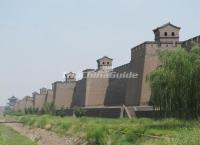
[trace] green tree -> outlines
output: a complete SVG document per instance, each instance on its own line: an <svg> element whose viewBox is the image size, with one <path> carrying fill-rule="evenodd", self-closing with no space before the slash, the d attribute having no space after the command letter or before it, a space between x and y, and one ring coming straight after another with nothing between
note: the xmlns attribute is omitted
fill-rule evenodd
<svg viewBox="0 0 200 145"><path fill-rule="evenodd" d="M4 109L3 115L4 114L5 115L9 115L13 113L13 111L11 107L10 106L6 106Z"/></svg>
<svg viewBox="0 0 200 145"><path fill-rule="evenodd" d="M148 78L150 82L151 89L153 100L154 107L159 108L161 117L166 117L191 118L197 118L200 114L200 74L199 76L200 70L200 45L194 45L192 49L188 51L183 48L178 48L159 51L158 54L161 64L161 66L151 73Z"/></svg>
<svg viewBox="0 0 200 145"><path fill-rule="evenodd" d="M56 114L56 108L53 102L46 102L43 107L42 110L43 110L45 114L49 114L54 115Z"/></svg>

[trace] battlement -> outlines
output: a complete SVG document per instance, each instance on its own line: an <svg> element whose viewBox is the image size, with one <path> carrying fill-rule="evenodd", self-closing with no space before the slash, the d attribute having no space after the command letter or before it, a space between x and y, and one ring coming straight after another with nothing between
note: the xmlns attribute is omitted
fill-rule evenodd
<svg viewBox="0 0 200 145"><path fill-rule="evenodd" d="M200 44L200 35L198 36L197 36L182 42L182 47L184 47L190 49L191 48L193 43L197 43Z"/></svg>
<svg viewBox="0 0 200 145"><path fill-rule="evenodd" d="M112 70L115 72L126 72L130 66L130 63L128 63L117 67Z"/></svg>

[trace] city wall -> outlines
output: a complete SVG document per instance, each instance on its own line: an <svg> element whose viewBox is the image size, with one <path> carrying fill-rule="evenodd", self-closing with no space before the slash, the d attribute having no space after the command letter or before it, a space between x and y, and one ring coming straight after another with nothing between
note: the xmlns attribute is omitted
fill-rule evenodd
<svg viewBox="0 0 200 145"><path fill-rule="evenodd" d="M76 106L88 107L93 106L93 107L118 106L147 106L152 104L151 100L152 98L151 93L150 86L147 80L148 75L160 65L157 54L157 50L170 49L177 47L184 47L190 49L193 43L195 42L200 44L200 36L195 37L185 41L179 41L179 33L180 27L175 26L169 23L164 25L153 30L155 35L155 41L147 41L131 49L131 57L130 62L124 65L112 69L112 59L105 56L97 60L98 68L96 69L88 69L83 71L83 79L76 81L73 73L66 74L66 80L63 82L61 81L53 83L52 90L47 90L43 87L40 91L40 94L34 94L32 103L34 107L41 109L45 102L53 102L56 107L72 108ZM112 73L137 73L139 77L135 78L96 78L84 77L90 74L97 75L103 73L103 74ZM18 101L15 108L19 110L26 107L26 103L22 100ZM31 102L30 104L27 106L31 106Z"/></svg>

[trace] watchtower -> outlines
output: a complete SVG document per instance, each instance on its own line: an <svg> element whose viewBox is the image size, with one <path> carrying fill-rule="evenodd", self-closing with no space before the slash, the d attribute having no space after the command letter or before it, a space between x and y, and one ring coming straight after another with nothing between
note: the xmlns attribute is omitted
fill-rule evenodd
<svg viewBox="0 0 200 145"><path fill-rule="evenodd" d="M174 25L169 22L169 23L163 25L153 30L153 31L155 35L155 41L160 43L165 42L163 43L170 42L168 43L172 42L174 43L179 42L179 32L181 28Z"/></svg>
<svg viewBox="0 0 200 145"><path fill-rule="evenodd" d="M72 72L70 72L66 74L65 75L66 82L75 82L76 80L76 74Z"/></svg>
<svg viewBox="0 0 200 145"><path fill-rule="evenodd" d="M40 94L45 95L47 94L47 88L44 88L44 87L40 89Z"/></svg>
<svg viewBox="0 0 200 145"><path fill-rule="evenodd" d="M98 70L104 71L108 71L112 70L112 61L114 60L106 56L103 57L97 60L98 68Z"/></svg>
<svg viewBox="0 0 200 145"><path fill-rule="evenodd" d="M11 107L15 106L16 103L18 99L14 96L13 96L7 100L9 100L8 106L9 105Z"/></svg>

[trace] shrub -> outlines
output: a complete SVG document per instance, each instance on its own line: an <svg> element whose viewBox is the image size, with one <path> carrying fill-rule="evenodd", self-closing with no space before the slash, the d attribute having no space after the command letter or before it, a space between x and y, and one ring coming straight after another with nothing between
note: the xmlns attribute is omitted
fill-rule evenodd
<svg viewBox="0 0 200 145"><path fill-rule="evenodd" d="M88 129L87 134L87 140L89 144L90 145L106 145L106 133L104 128L99 126L94 126L96 127L90 127L92 128Z"/></svg>
<svg viewBox="0 0 200 145"><path fill-rule="evenodd" d="M80 107L76 107L75 106L74 111L75 116L79 118L80 117L85 116L85 110L84 110Z"/></svg>
<svg viewBox="0 0 200 145"><path fill-rule="evenodd" d="M56 111L56 115L59 116L64 117L66 115L66 111L63 105L59 110Z"/></svg>
<svg viewBox="0 0 200 145"><path fill-rule="evenodd" d="M7 106L6 106L4 110L4 115L9 115L13 113L13 111L11 107Z"/></svg>
<svg viewBox="0 0 200 145"><path fill-rule="evenodd" d="M24 110L25 114L37 114L38 112L38 108L32 107L28 107L30 108L25 108Z"/></svg>
<svg viewBox="0 0 200 145"><path fill-rule="evenodd" d="M43 109L42 109L44 114L46 114L55 115L56 113L56 108L53 102L48 103L50 102L46 102L43 107Z"/></svg>

